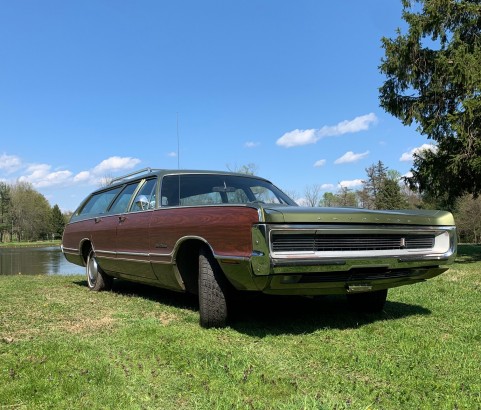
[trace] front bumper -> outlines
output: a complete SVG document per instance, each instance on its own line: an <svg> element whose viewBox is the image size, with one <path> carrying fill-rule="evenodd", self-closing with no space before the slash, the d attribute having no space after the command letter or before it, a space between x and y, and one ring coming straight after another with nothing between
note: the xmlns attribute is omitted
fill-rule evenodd
<svg viewBox="0 0 481 410"><path fill-rule="evenodd" d="M256 225L253 229L253 244L254 250L250 258L217 258L227 277L236 288L242 290L253 290L273 294L298 295L316 295L378 290L420 282L443 273L448 269L447 265L453 263L456 255L456 230L454 226L442 227L380 227L371 228L371 232L400 232L404 230L435 233L436 239L432 248L428 250L392 250L337 252L273 252L270 243L270 236L274 229L264 225ZM335 227L323 227L326 232L338 233L340 228L344 232L370 231L367 226ZM276 231L285 228L291 236L296 227L283 227L275 226ZM302 226L303 233L306 229L320 231L319 227L308 227Z"/></svg>

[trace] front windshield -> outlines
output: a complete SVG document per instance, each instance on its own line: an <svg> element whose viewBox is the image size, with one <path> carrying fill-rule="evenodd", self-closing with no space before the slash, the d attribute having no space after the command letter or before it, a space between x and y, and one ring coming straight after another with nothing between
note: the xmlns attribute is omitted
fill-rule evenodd
<svg viewBox="0 0 481 410"><path fill-rule="evenodd" d="M194 174L190 175L169 175L164 177L162 181L161 194L162 206L190 206L205 205L228 204L242 204L263 203L268 204L297 206L297 204L285 194L276 187L267 181L253 177L245 176L227 175Z"/></svg>

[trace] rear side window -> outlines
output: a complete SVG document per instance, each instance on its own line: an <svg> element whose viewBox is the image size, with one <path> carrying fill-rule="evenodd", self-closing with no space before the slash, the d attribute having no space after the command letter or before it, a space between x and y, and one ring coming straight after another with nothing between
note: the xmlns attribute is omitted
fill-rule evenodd
<svg viewBox="0 0 481 410"><path fill-rule="evenodd" d="M119 187L106 191L105 191L92 195L77 213L77 215L89 215L105 213L110 204L120 191L122 187Z"/></svg>

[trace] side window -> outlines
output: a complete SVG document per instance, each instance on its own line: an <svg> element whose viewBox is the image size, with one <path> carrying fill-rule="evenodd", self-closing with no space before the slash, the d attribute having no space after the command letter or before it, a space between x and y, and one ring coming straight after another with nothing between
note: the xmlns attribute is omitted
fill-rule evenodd
<svg viewBox="0 0 481 410"><path fill-rule="evenodd" d="M151 179L146 181L138 193L131 207L130 211L132 212L146 210L155 208L156 202L155 190L156 186L156 179Z"/></svg>
<svg viewBox="0 0 481 410"><path fill-rule="evenodd" d="M126 212L133 194L137 188L139 183L135 182L126 186L119 195L111 207L109 212L113 214Z"/></svg>
<svg viewBox="0 0 481 410"><path fill-rule="evenodd" d="M178 174L173 176L166 176L162 179L161 192L161 206L179 206L179 188L180 182Z"/></svg>
<svg viewBox="0 0 481 410"><path fill-rule="evenodd" d="M117 195L120 191L122 187L118 187L113 189L101 192L93 195L83 206L77 213L79 215L85 215L83 216L105 213L108 207L112 201Z"/></svg>

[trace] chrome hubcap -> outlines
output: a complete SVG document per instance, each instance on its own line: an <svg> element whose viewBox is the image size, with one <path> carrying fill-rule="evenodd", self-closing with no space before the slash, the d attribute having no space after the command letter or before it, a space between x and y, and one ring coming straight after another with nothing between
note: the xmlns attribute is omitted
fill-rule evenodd
<svg viewBox="0 0 481 410"><path fill-rule="evenodd" d="M87 278L89 286L90 287L94 287L96 283L98 275L98 266L96 261L92 254L89 258L87 266Z"/></svg>

